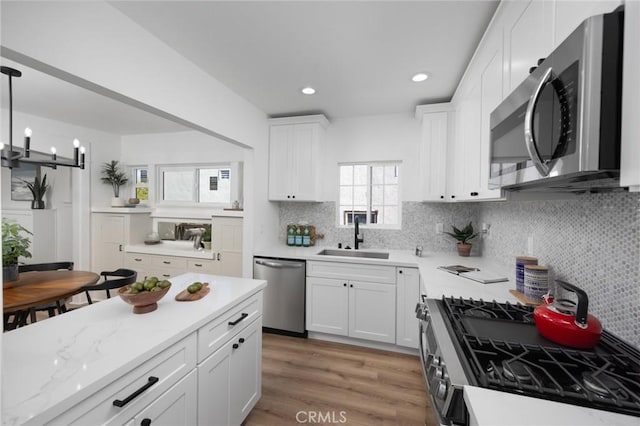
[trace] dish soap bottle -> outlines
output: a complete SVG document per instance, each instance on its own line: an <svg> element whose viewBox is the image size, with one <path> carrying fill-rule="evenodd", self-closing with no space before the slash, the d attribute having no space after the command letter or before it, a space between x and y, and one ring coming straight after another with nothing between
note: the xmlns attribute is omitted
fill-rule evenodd
<svg viewBox="0 0 640 426"><path fill-rule="evenodd" d="M302 225L298 225L296 226L295 235L295 246L302 246L303 239L302 234Z"/></svg>
<svg viewBox="0 0 640 426"><path fill-rule="evenodd" d="M305 225L304 227L302 239L302 245L305 247L309 247L310 245L311 240L310 235L310 230L309 225Z"/></svg>
<svg viewBox="0 0 640 426"><path fill-rule="evenodd" d="M294 224L290 224L288 225L287 226L287 245L290 246L294 246L295 244L295 239L296 227Z"/></svg>

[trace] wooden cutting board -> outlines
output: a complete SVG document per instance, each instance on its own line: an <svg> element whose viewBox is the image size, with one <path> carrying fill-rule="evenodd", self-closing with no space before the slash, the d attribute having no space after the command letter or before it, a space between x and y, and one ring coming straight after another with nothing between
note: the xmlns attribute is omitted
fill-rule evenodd
<svg viewBox="0 0 640 426"><path fill-rule="evenodd" d="M191 294L185 289L176 295L175 298L176 301L195 301L201 299L210 293L209 283L203 283L202 289L196 293Z"/></svg>
<svg viewBox="0 0 640 426"><path fill-rule="evenodd" d="M538 302L538 301L527 298L525 295L514 289L512 289L508 291L517 298L522 304L532 306L537 306L543 303L542 302L542 301Z"/></svg>

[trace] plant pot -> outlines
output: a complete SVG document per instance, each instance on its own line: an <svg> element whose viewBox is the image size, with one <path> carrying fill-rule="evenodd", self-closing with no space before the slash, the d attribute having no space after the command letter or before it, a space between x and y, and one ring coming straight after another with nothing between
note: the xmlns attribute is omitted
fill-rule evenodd
<svg viewBox="0 0 640 426"><path fill-rule="evenodd" d="M113 197L111 200L111 206L114 207L124 207L125 205L125 204L124 200L119 197Z"/></svg>
<svg viewBox="0 0 640 426"><path fill-rule="evenodd" d="M203 242L204 248L206 250L211 250L211 242L209 241L205 242Z"/></svg>
<svg viewBox="0 0 640 426"><path fill-rule="evenodd" d="M44 209L45 207L45 202L42 200L32 200L31 204L31 208L34 209Z"/></svg>
<svg viewBox="0 0 640 426"><path fill-rule="evenodd" d="M9 266L4 266L3 269L3 282L17 281L19 273L18 266L19 265L13 265Z"/></svg>
<svg viewBox="0 0 640 426"><path fill-rule="evenodd" d="M457 243L457 248L459 256L464 257L469 257L472 246L471 244L461 243Z"/></svg>

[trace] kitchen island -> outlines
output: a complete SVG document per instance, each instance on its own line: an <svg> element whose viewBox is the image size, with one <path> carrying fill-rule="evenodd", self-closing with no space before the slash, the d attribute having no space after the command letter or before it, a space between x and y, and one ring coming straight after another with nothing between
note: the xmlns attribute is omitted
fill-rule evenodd
<svg viewBox="0 0 640 426"><path fill-rule="evenodd" d="M267 281L188 273L171 279L172 286L168 294L158 302L158 310L142 315L132 314L132 307L117 297L3 334L2 395L2 425L76 424L123 423L157 417L192 424L205 423L213 416L239 423L260 398L262 291ZM208 282L212 291L201 300L193 302L176 302L173 297L195 281ZM234 373L240 372L240 388L236 387ZM138 396L127 398L144 388Z"/></svg>

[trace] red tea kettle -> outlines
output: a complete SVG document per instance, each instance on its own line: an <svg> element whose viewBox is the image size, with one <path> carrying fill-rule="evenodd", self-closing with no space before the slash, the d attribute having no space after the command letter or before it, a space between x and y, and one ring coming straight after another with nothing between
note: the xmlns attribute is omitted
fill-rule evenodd
<svg viewBox="0 0 640 426"><path fill-rule="evenodd" d="M588 314L588 298L586 293L581 289L564 281L556 280L556 284L563 288L576 294L578 298L577 307L573 301L560 299L552 303L545 299L546 304L536 307L534 311L534 319L538 332L547 339L565 346L583 349L593 348L598 342L602 332L602 327L600 321L592 315Z"/></svg>

